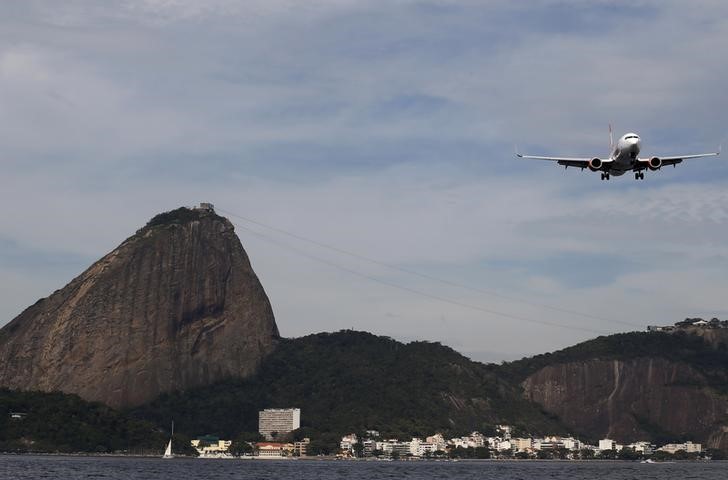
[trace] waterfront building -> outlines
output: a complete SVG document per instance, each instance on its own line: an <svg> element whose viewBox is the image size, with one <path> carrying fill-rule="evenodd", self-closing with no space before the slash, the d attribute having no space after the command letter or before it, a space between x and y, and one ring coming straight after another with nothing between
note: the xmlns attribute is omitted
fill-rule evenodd
<svg viewBox="0 0 728 480"><path fill-rule="evenodd" d="M615 450L617 450L617 445L615 441L610 439L601 439L603 440L599 440L599 442L598 447L599 451Z"/></svg>
<svg viewBox="0 0 728 480"><path fill-rule="evenodd" d="M654 451L654 446L648 442L644 441L640 441L628 445L627 447L631 449L636 452L641 453L645 455L651 455Z"/></svg>
<svg viewBox="0 0 728 480"><path fill-rule="evenodd" d="M292 431L300 428L300 422L301 412L299 408L290 408L286 409L266 409L259 412L259 433L268 440L272 440L279 438Z"/></svg>
<svg viewBox="0 0 728 480"><path fill-rule="evenodd" d="M497 443L496 450L500 451L498 452L511 450L512 446L510 440L501 440L501 441Z"/></svg>
<svg viewBox="0 0 728 480"><path fill-rule="evenodd" d="M561 438L562 445L563 443L563 448L564 448L571 451L580 450L582 447L582 442L577 439L575 439L572 437Z"/></svg>
<svg viewBox="0 0 728 480"><path fill-rule="evenodd" d="M201 457L220 457L229 455L228 450L233 441L228 440L222 440L214 436L204 436L190 441L192 446L192 447L196 449L198 453Z"/></svg>
<svg viewBox="0 0 728 480"><path fill-rule="evenodd" d="M676 453L676 452L681 450L687 453L699 453L703 450L701 444L696 444L690 441L684 443L678 444L667 444L659 448L658 450L672 454Z"/></svg>
<svg viewBox="0 0 728 480"><path fill-rule="evenodd" d="M255 444L257 456L261 458L281 458L291 456L294 450L294 445L290 443L266 442L259 442Z"/></svg>
<svg viewBox="0 0 728 480"><path fill-rule="evenodd" d="M533 447L533 442L531 438L511 438L510 441L512 451L519 452L530 451Z"/></svg>
<svg viewBox="0 0 728 480"><path fill-rule="evenodd" d="M357 435L352 433L348 435L343 436L340 442L340 449L343 455L353 455L354 445L358 443Z"/></svg>
<svg viewBox="0 0 728 480"><path fill-rule="evenodd" d="M293 451L294 456L298 456L300 457L307 456L307 450L310 443L310 438L307 437L293 443L294 448Z"/></svg>
<svg viewBox="0 0 728 480"><path fill-rule="evenodd" d="M425 442L434 445L435 451L444 451L447 444L442 434L438 433L431 436L425 438Z"/></svg>

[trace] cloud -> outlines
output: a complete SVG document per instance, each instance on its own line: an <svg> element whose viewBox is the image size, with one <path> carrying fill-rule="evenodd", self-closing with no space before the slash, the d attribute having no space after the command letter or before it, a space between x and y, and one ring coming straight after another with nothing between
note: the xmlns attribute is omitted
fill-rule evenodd
<svg viewBox="0 0 728 480"><path fill-rule="evenodd" d="M645 153L665 154L712 150L726 135L725 63L716 59L716 46L728 41L728 7L721 2L597 2L483 2L225 1L149 1L102 2L14 2L0 20L0 162L0 201L13 207L0 210L1 316L7 321L34 299L56 289L160 211L202 201L391 264L438 276L502 295L483 294L425 280L267 232L278 241L379 280L530 319L575 326L572 330L521 322L419 296L357 277L238 230L270 295L284 336L351 327L403 338L439 340L484 359L553 350L592 335L582 329L617 331L635 325L668 322L720 310L726 279L726 169L722 160L698 160L650 175L640 184L623 177L602 183L595 175L512 158L513 144L534 153L606 154L606 123L642 134ZM588 318L509 299L504 296L590 313Z"/></svg>

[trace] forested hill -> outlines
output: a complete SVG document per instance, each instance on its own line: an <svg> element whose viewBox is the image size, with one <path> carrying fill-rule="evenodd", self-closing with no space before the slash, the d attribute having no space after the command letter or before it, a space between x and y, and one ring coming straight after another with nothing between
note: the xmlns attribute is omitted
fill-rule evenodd
<svg viewBox="0 0 728 480"><path fill-rule="evenodd" d="M726 344L717 342L714 346L705 341L699 331L689 331L685 330L674 333L642 332L624 333L600 337L551 353L541 354L505 364L499 368L499 372L519 382L546 366L594 360L627 360L639 358L661 358L673 362L682 362L688 364L709 378L712 386L728 392L728 350Z"/></svg>
<svg viewBox="0 0 728 480"><path fill-rule="evenodd" d="M71 453L82 452L105 453L117 452L154 454L161 453L169 437L167 432L149 422L132 418L103 404L85 401L77 396L59 393L21 392L0 389L0 452L50 452ZM175 451L189 452L189 438L175 435Z"/></svg>
<svg viewBox="0 0 728 480"><path fill-rule="evenodd" d="M453 350L437 343L415 342L404 344L388 338L357 331L342 331L335 333L322 333L294 339L282 339L277 348L263 363L257 375L249 380L223 382L209 387L164 395L155 401L132 412L138 417L157 422L173 415L179 430L189 434L213 433L228 438L257 430L258 411L263 408L300 407L302 411L302 433L319 440L318 446L324 450L337 444L342 434L376 428L386 435L405 437L409 435L425 436L437 432L456 434L475 430L488 431L497 423L513 424L534 433L565 432L561 425L523 397L520 387L501 378L494 367L471 361Z"/></svg>
<svg viewBox="0 0 728 480"><path fill-rule="evenodd" d="M690 440L715 449L728 450L728 372L727 329L702 329L688 328L669 333L645 332L621 334L597 338L557 352L524 359L499 367L500 373L523 386L525 395L574 431L587 438L612 438L622 442L649 440L659 443Z"/></svg>

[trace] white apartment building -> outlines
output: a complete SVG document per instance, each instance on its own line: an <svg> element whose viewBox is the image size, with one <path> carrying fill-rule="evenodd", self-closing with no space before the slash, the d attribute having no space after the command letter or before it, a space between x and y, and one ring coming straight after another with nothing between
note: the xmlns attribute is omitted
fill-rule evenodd
<svg viewBox="0 0 728 480"><path fill-rule="evenodd" d="M565 449L572 451L576 450L580 450L582 447L582 442L577 439L575 439L572 437L568 437L566 438L562 438L561 440Z"/></svg>
<svg viewBox="0 0 728 480"><path fill-rule="evenodd" d="M616 441L609 439L601 439L603 440L599 440L598 447L599 451L613 450L617 450L617 445Z"/></svg>
<svg viewBox="0 0 728 480"><path fill-rule="evenodd" d="M635 451L636 452L648 455L652 454L654 450L654 446L648 442L644 441L639 441L641 442L636 442L628 445L627 447Z"/></svg>
<svg viewBox="0 0 728 480"><path fill-rule="evenodd" d="M296 429L300 428L300 422L301 412L299 408L291 408L287 409L266 409L259 412L259 433L264 436L267 440L274 440L274 432L278 438Z"/></svg>
<svg viewBox="0 0 728 480"><path fill-rule="evenodd" d="M512 427L508 425L497 425L496 427L496 431L505 439L510 439L512 431Z"/></svg>
<svg viewBox="0 0 728 480"><path fill-rule="evenodd" d="M521 452L531 450L533 447L532 438L510 438L511 449L514 451Z"/></svg>
<svg viewBox="0 0 728 480"><path fill-rule="evenodd" d="M349 454L353 453L354 445L358 443L358 439L356 434L350 434L342 437L340 444L340 448L342 453Z"/></svg>
<svg viewBox="0 0 728 480"><path fill-rule="evenodd" d="M506 451L511 449L512 448L510 440L503 440L499 442L498 442L495 448L499 451Z"/></svg>
<svg viewBox="0 0 728 480"><path fill-rule="evenodd" d="M703 450L701 444L696 444L689 441L681 444L668 444L661 447L658 450L672 454L676 453L677 451L682 450L688 453L699 453Z"/></svg>
<svg viewBox="0 0 728 480"><path fill-rule="evenodd" d="M438 433L428 437L426 437L426 443L433 444L435 448L435 452L439 450L444 451L446 448L446 442L442 434Z"/></svg>

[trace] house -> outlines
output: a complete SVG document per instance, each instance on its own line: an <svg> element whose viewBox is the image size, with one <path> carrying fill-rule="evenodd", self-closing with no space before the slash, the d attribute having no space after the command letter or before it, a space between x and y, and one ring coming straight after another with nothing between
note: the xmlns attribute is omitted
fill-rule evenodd
<svg viewBox="0 0 728 480"><path fill-rule="evenodd" d="M258 458L281 458L291 456L294 450L294 445L289 443L267 442L259 442L255 444Z"/></svg>

